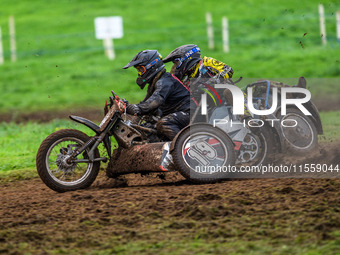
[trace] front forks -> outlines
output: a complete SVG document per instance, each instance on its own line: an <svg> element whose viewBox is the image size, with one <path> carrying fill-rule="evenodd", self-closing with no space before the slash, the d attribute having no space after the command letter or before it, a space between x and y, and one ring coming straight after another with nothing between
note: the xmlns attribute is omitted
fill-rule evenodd
<svg viewBox="0 0 340 255"><path fill-rule="evenodd" d="M68 164L75 163L92 163L97 161L101 161L106 162L108 157L94 158L94 151L98 146L104 139L106 135L106 133L104 132L98 136L95 136L91 138L82 146L74 151L66 161ZM84 151L91 146L91 148L88 154L89 159L76 159L78 155L82 153ZM109 144L105 144L107 148ZM108 155L110 156L110 152ZM104 142L107 143L107 142L108 141Z"/></svg>

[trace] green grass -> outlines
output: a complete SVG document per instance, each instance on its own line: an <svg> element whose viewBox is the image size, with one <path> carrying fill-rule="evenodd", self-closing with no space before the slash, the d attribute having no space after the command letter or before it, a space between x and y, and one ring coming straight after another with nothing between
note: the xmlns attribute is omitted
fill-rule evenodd
<svg viewBox="0 0 340 255"><path fill-rule="evenodd" d="M269 78L295 85L298 76L306 76L312 98L320 96L339 100L340 90L340 47L335 38L335 11L340 9L340 1L329 1L303 0L298 2L291 0L284 1L256 0L215 2L202 0L166 1L159 0L142 2L136 0L120 1L68 1L64 0L48 2L41 0L29 1L3 0L0 9L0 23L3 33L3 39L6 61L0 68L0 113L11 113L15 114L45 110L80 109L86 107L102 108L104 100L109 96L111 89L132 102L142 99L146 91L141 91L135 83L136 73L133 69L123 70L122 67L139 51L145 49L158 49L164 57L172 50L182 44L195 43L199 45L203 55L214 57L231 65L235 71L235 77L243 77L247 78L238 85L243 86L260 78ZM35 154L42 140L57 128L75 126L69 122L57 120L48 124L0 124L0 171L35 168ZM102 42L94 38L94 18L100 16L113 16L118 15L123 16L124 38L114 40L117 58L113 61L108 60L103 56ZM339 139L339 112L321 113L326 139ZM10 63L8 20L9 15L15 15L18 56L18 62ZM325 6L327 27L328 43L326 47L321 46L317 6L321 1ZM230 53L226 54L222 52L221 34L221 16L228 16L230 31ZM205 11L212 12L216 49L209 50L206 36ZM77 128L86 129L76 124Z"/></svg>
<svg viewBox="0 0 340 255"><path fill-rule="evenodd" d="M79 247L64 247L47 251L51 254L87 254L98 255L121 254L210 254L229 254L233 255L240 254L252 254L256 255L269 254L280 254L284 255L297 254L320 255L337 254L340 245L339 240L332 240L321 243L312 243L308 242L302 243L282 240L278 241L270 237L263 238L255 236L254 240L240 240L240 238L225 238L219 237L215 239L206 240L206 238L184 238L181 240L171 240L171 238L163 241L140 241L118 240L114 237L111 238L106 238L106 242L102 243L105 240L100 240L90 251L86 244L82 249L79 245L75 245ZM20 243L15 250L20 253L25 252L25 254L35 254L35 251L30 247L28 243ZM339 236L339 231L335 231L329 236ZM82 242L80 237L78 243ZM200 231L204 232L204 228Z"/></svg>
<svg viewBox="0 0 340 255"><path fill-rule="evenodd" d="M307 254L311 255L332 254L336 253L336 252L339 247L339 242L335 241L331 241L326 244L303 245L299 244L291 245L293 244L287 242L286 244L283 242L277 243L269 238L261 240L246 241L242 240L233 239L227 241L222 239L208 242L206 240L198 238L199 239L182 240L181 242L168 240L163 242L150 242L146 243L140 242L134 242L116 246L102 250L92 251L91 254L98 254L102 255L119 253L120 254L129 254L133 252L135 254L212 254L252 254L256 255L269 254ZM109 243L107 246L111 246Z"/></svg>
<svg viewBox="0 0 340 255"><path fill-rule="evenodd" d="M219 2L198 0L170 1L157 0L140 2L135 0L119 1L102 0L98 1L48 1L39 0L31 1L5 0L1 2L0 15L0 23L3 33L6 62L0 69L1 74L0 85L0 112L29 112L43 110L58 110L67 108L100 107L112 89L132 102L137 102L142 99L145 91L141 91L135 83L136 74L134 70L123 70L122 67L139 51L145 49L158 49L164 57L173 49L183 44L194 43L199 45L204 55L214 57L231 65L235 71L235 77L276 78L292 78L302 76L309 78L340 77L340 46L335 39L335 11L340 9L340 1L321 1L325 6L328 41L326 48L321 46L317 5L318 0L286 1L255 0L237 1L223 1ZM102 42L94 38L94 18L100 16L113 16L118 15L123 17L124 37L114 41L117 58L113 61L108 60L103 56ZM8 15L15 15L18 56L18 61L14 63L9 62L9 44ZM231 51L227 54L222 52L221 33L221 16L229 17ZM216 49L209 50L206 36L205 11L211 11L213 19ZM330 91L334 94L339 94L339 86L334 87L323 84L314 86L311 93L318 94L325 90Z"/></svg>
<svg viewBox="0 0 340 255"><path fill-rule="evenodd" d="M324 135L323 135L326 140L331 140L340 139L340 111L334 111L330 112L321 112L320 115L324 130Z"/></svg>
<svg viewBox="0 0 340 255"><path fill-rule="evenodd" d="M62 120L56 120L47 124L29 123L25 124L5 123L0 123L0 172L10 170L20 170L35 169L35 157L41 142L50 134L55 131L64 128L74 128L82 131L90 135L94 135L94 132L82 125L70 121Z"/></svg>

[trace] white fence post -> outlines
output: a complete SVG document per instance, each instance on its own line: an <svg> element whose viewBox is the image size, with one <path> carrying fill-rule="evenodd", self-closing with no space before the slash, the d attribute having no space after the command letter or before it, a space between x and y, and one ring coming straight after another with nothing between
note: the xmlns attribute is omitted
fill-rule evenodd
<svg viewBox="0 0 340 255"><path fill-rule="evenodd" d="M212 21L212 17L210 12L207 12L206 15L207 29L208 43L209 49L214 49L213 31Z"/></svg>
<svg viewBox="0 0 340 255"><path fill-rule="evenodd" d="M2 35L1 26L0 28L0 65L4 64L3 47L2 39Z"/></svg>
<svg viewBox="0 0 340 255"><path fill-rule="evenodd" d="M325 45L327 44L326 35L325 17L324 14L324 6L321 4L319 4L319 8L320 24L320 33L322 41L322 44Z"/></svg>
<svg viewBox="0 0 340 255"><path fill-rule="evenodd" d="M115 54L113 44L113 39L109 38L105 38L107 39L103 39L103 42L105 51L105 55L111 60L115 59Z"/></svg>
<svg viewBox="0 0 340 255"><path fill-rule="evenodd" d="M11 57L11 61L14 62L17 60L16 47L15 31L15 27L14 16L10 16L9 19L9 23L10 41L10 45Z"/></svg>
<svg viewBox="0 0 340 255"><path fill-rule="evenodd" d="M339 45L340 43L340 12L338 12L340 11L336 12L336 17L337 31L337 38Z"/></svg>
<svg viewBox="0 0 340 255"><path fill-rule="evenodd" d="M226 53L228 53L230 49L229 48L229 32L228 19L225 17L223 17L222 20L222 33L223 47L223 51Z"/></svg>

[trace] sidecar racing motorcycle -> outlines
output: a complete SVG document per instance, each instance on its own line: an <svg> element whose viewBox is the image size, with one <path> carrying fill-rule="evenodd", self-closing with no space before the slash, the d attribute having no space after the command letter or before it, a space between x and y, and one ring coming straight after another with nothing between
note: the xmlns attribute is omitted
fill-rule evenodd
<svg viewBox="0 0 340 255"><path fill-rule="evenodd" d="M109 161L106 170L107 177L115 178L121 175L132 173L141 173L179 171L185 178L197 183L207 183L230 178L230 173L223 171L211 171L208 166L218 166L222 169L231 166L269 164L273 153L291 151L295 153L304 153L317 148L317 136L322 133L322 126L319 114L314 104L310 101L304 105L311 112L313 116L305 116L297 109L293 107L287 108L287 114L281 117L279 109L274 113L263 118L291 121L298 123L295 127L284 127L276 122L271 126L267 125L258 129L247 126L226 127L222 128L212 125L212 119L223 119L236 122L241 120L233 114L232 105L223 105L210 108L203 122L196 119L200 107L198 107L192 117L190 125L180 131L172 141L168 141L156 132L156 123L160 117L155 113L143 116L132 116L126 113L126 101L121 99L113 92L107 105L106 114L99 126L87 119L76 116L69 116L74 121L82 124L94 131L95 135L91 137L78 130L72 129L65 129L57 131L48 136L41 144L36 157L36 164L39 175L46 185L57 192L62 192L80 189L89 187L97 177L100 167L100 163ZM266 81L259 81L246 86L254 89L253 106L258 109L266 109L270 108L272 101L271 87L289 86L281 83ZM104 145L107 155L104 157L100 155L98 148L100 144ZM305 86L305 80L300 78L298 85ZM113 149L111 138L115 139L117 148ZM252 120L257 120L257 116L252 116Z"/></svg>

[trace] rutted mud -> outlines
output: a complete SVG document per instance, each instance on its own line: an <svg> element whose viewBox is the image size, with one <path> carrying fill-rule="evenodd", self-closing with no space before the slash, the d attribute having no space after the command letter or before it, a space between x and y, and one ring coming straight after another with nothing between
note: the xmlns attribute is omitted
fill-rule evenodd
<svg viewBox="0 0 340 255"><path fill-rule="evenodd" d="M82 253L101 249L110 250L112 253L125 250L120 246L141 242L154 244L166 241L182 243L192 239L218 244L238 240L242 242L266 240L275 248L290 245L306 247L316 244L320 246L339 238L333 233L340 229L340 179L244 179L232 180L214 184L200 185L192 185L177 173L158 174L154 173L149 175L131 174L119 179L108 179L102 170L100 176L89 189L59 194L49 189L38 179L0 184L0 254L23 254L27 251L37 254L46 254L52 251L63 251L67 253ZM339 163L339 143L327 143L321 147L319 156L313 155L297 159L297 163L325 162L329 164ZM294 158L287 158L288 162Z"/></svg>

